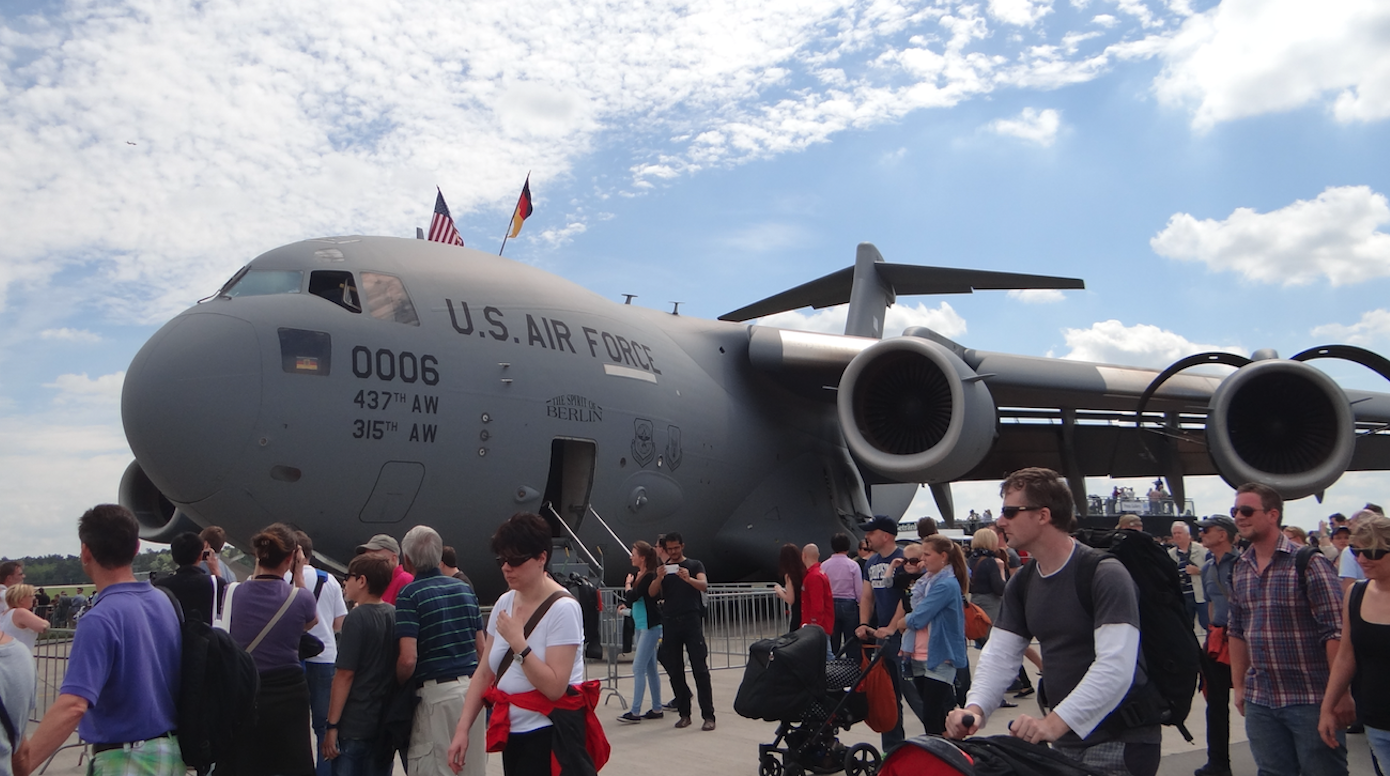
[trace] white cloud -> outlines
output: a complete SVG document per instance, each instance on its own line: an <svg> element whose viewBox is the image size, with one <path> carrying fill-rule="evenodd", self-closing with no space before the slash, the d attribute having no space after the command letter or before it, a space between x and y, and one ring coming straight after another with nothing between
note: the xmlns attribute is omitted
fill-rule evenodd
<svg viewBox="0 0 1390 776"><path fill-rule="evenodd" d="M1167 64L1153 85L1161 101L1192 109L1192 126L1201 129L1242 117L1290 110L1336 97L1330 108L1339 122L1372 121L1390 116L1390 48L1387 44L1387 31L1390 27L1390 4L1368 0L1325 0L1313 6L1302 0L1225 0L1211 9L1187 19L1165 53Z"/></svg>
<svg viewBox="0 0 1390 776"><path fill-rule="evenodd" d="M1116 319L1095 323L1088 329L1064 329L1066 345L1071 349L1062 358L1082 361L1148 367L1162 369L1180 358L1200 352L1219 351L1248 355L1248 351L1238 346L1195 343L1176 333L1148 324L1126 326Z"/></svg>
<svg viewBox="0 0 1390 776"><path fill-rule="evenodd" d="M0 535L6 536L6 555L77 554L76 522L85 510L96 504L116 502L121 475L132 458L119 423L76 425L52 417L36 418L0 417L0 468L6 475L0 478L0 503L7 505L0 513Z"/></svg>
<svg viewBox="0 0 1390 776"><path fill-rule="evenodd" d="M1365 186L1329 187L1311 201L1299 200L1279 210L1261 214L1249 208L1238 208L1224 221L1200 220L1186 213L1173 214L1165 228L1149 241L1155 253L1171 258L1204 262L1213 270L1240 272L1246 279L1289 286L1309 283L1323 275L1336 287L1390 274L1390 235L1379 229L1390 221L1390 207L1385 196Z"/></svg>
<svg viewBox="0 0 1390 776"><path fill-rule="evenodd" d="M1101 14L1093 17L1092 22L1097 25L1108 29L1116 26L1120 21L1113 16L1108 14Z"/></svg>
<svg viewBox="0 0 1390 776"><path fill-rule="evenodd" d="M1316 327L1309 333L1314 337L1326 340L1364 346L1390 339L1390 312L1384 308L1365 312L1357 323L1349 325L1333 323Z"/></svg>
<svg viewBox="0 0 1390 776"><path fill-rule="evenodd" d="M1052 145L1056 138L1060 125L1060 115L1057 110L1047 109L1040 111L1031 107L1025 107L1016 119L999 119L989 123L988 128L996 134L1014 137L1046 147Z"/></svg>
<svg viewBox="0 0 1390 776"><path fill-rule="evenodd" d="M1042 304L1060 302L1064 300L1065 296L1061 290L1053 289L1014 289L1007 292L1007 297L1027 303Z"/></svg>
<svg viewBox="0 0 1390 776"><path fill-rule="evenodd" d="M574 237L587 231L587 225L583 220L570 221L570 222L559 228L546 229L537 234L537 239L552 246L566 245L573 241Z"/></svg>
<svg viewBox="0 0 1390 776"><path fill-rule="evenodd" d="M967 332L966 321L945 300L936 307L929 307L922 303L911 305L899 303L889 307L885 315L883 329L885 337L899 336L905 329L916 326L925 326L947 337L959 337ZM756 324L788 329L840 334L844 333L848 315L848 305L839 305L809 312L793 311L774 314L752 322Z"/></svg>
<svg viewBox="0 0 1390 776"><path fill-rule="evenodd" d="M54 398L54 403L59 405L75 403L90 404L115 404L119 403L125 375L124 371L92 378L85 373L59 375L53 383L46 383L43 387L55 389L59 392Z"/></svg>
<svg viewBox="0 0 1390 776"><path fill-rule="evenodd" d="M804 228L796 224L779 222L765 222L748 226L716 238L715 242L730 249L743 252L762 253L785 250L809 244L811 236Z"/></svg>
<svg viewBox="0 0 1390 776"><path fill-rule="evenodd" d="M84 343L93 343L101 341L101 336L88 330L67 328L63 328L42 330L39 334L40 338L48 340L54 340Z"/></svg>
<svg viewBox="0 0 1390 776"><path fill-rule="evenodd" d="M991 16L1008 24L1019 26L1030 26L1053 11L1053 0L988 0L988 11Z"/></svg>

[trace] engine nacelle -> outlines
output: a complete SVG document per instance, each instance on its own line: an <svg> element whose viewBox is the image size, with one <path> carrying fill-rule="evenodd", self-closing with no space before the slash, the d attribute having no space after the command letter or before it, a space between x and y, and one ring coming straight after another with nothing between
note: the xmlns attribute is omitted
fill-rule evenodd
<svg viewBox="0 0 1390 776"><path fill-rule="evenodd" d="M1289 500L1319 493L1337 481L1351 461L1355 447L1353 411L1342 389L1323 372L1299 361L1271 359L1252 362L1221 382L1212 398L1206 431L1209 454L1223 479L1234 488L1246 482L1261 482L1271 486Z"/></svg>
<svg viewBox="0 0 1390 776"><path fill-rule="evenodd" d="M841 376L837 403L839 422L851 453L863 465L881 475L903 482L947 482L965 475L983 460L995 441L997 416L992 395L977 374L952 351L928 339L907 336L885 340L869 347L855 357Z"/></svg>
<svg viewBox="0 0 1390 776"><path fill-rule="evenodd" d="M148 541L168 544L174 537L185 532L198 532L203 529L165 497L148 477L137 461L132 461L123 474L119 489L119 503L133 513L140 527L140 539Z"/></svg>

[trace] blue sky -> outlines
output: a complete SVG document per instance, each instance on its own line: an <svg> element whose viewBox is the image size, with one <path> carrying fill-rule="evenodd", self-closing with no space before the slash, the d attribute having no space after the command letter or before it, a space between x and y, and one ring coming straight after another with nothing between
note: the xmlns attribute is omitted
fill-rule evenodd
<svg viewBox="0 0 1390 776"><path fill-rule="evenodd" d="M1310 346L1344 341L1390 352L1390 178L1390 6L1367 1L1011 0L740 2L491 2L470 3L468 16L437 0L343 1L324 9L258 0L200 3L87 1L0 5L0 170L0 505L1 554L76 552L74 520L87 505L112 498L129 455L118 420L121 377L135 351L162 322L214 289L251 257L285 242L336 233L409 235L429 221L435 184L442 187L468 245L494 250L528 170L537 211L506 252L613 298L638 293L636 303L711 317L850 264L858 241L874 241L889 261L1080 276L1085 292L904 299L889 326L927 324L973 348L1161 367L1190 352L1274 347L1286 356ZM1302 524L1390 496L1388 475L1347 475L1320 506L1310 499L1290 505L1289 519ZM1188 488L1204 513L1224 509L1230 490L1216 479L1195 479ZM777 324L835 331L844 311L782 315ZM958 487L959 506L983 508L996 502L990 483ZM1359 367L1328 367L1344 384L1376 389L1384 381Z"/></svg>

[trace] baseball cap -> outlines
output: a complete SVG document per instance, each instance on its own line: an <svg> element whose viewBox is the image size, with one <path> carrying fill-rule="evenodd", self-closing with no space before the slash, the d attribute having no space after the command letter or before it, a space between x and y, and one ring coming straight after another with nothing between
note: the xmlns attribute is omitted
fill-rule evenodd
<svg viewBox="0 0 1390 776"><path fill-rule="evenodd" d="M898 526L896 522L887 516L883 515L877 515L868 521L860 524L859 529L865 532L876 530L880 530L895 536L898 534Z"/></svg>
<svg viewBox="0 0 1390 776"><path fill-rule="evenodd" d="M1228 537L1233 538L1237 536L1237 529L1233 520L1229 517L1222 515L1214 515L1209 518L1199 523L1199 528L1204 531L1211 528L1220 528L1227 532Z"/></svg>
<svg viewBox="0 0 1390 776"><path fill-rule="evenodd" d="M356 548L356 554L360 554L374 550L387 550L399 556L400 554L400 548L398 543L394 538L389 535L383 534L376 534L367 543L360 545Z"/></svg>

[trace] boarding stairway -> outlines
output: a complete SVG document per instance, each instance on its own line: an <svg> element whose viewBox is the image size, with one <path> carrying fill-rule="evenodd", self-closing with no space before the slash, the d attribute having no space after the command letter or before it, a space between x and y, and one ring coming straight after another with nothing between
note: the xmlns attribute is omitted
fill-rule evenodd
<svg viewBox="0 0 1390 776"><path fill-rule="evenodd" d="M627 562L629 545L619 538L610 526L590 505L586 505L583 511L572 523L562 517L549 501L542 505L541 513L553 527L558 527L562 533L553 537L550 570L553 577L559 580L568 574L575 574L592 580L596 586L602 587L605 581L605 556L600 545L611 541L614 549L609 551L610 556L618 558L621 565ZM579 531L587 516L591 516L601 531L588 531L593 548L580 538ZM596 541L593 536L594 532L599 535Z"/></svg>

